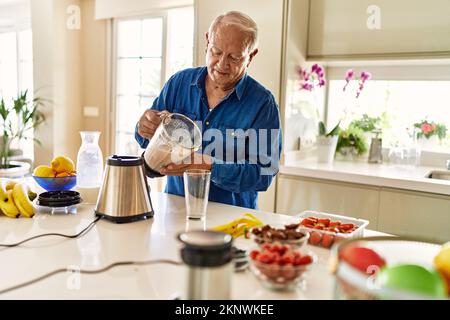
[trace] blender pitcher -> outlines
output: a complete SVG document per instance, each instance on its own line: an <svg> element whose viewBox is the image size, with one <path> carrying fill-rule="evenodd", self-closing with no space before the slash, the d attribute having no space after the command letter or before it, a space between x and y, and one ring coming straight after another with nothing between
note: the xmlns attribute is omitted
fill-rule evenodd
<svg viewBox="0 0 450 320"><path fill-rule="evenodd" d="M202 140L202 135L198 126L190 119L182 114L174 113L162 113L162 120L154 135L151 139L144 153L146 175L150 177L159 177L164 176L159 173L160 169L171 163L182 163L182 161L189 157L200 148Z"/></svg>

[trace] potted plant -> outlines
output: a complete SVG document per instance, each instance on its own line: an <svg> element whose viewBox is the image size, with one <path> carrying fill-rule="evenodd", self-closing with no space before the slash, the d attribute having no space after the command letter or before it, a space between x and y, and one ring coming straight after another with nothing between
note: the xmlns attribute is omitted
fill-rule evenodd
<svg viewBox="0 0 450 320"><path fill-rule="evenodd" d="M439 144L441 140L445 138L447 134L447 127L443 124L433 122L426 119L414 124L414 127L417 133L416 136L418 142L422 149L431 150L435 148Z"/></svg>
<svg viewBox="0 0 450 320"><path fill-rule="evenodd" d="M330 131L327 133L326 127L323 121L319 121L319 135L317 138L318 162L326 163L330 163L333 161L336 150L338 140L338 136L340 131L340 122Z"/></svg>
<svg viewBox="0 0 450 320"><path fill-rule="evenodd" d="M38 97L31 99L28 96L28 90L19 93L13 100L9 107L2 97L0 101L0 135L0 176L9 176L13 173L22 174L29 169L29 165L25 163L12 161L9 159L15 154L12 148L13 142L30 139L26 134L30 130L35 128L41 124L45 119L44 115L40 112L39 107L43 106L43 100ZM36 143L40 143L37 139L32 138Z"/></svg>
<svg viewBox="0 0 450 320"><path fill-rule="evenodd" d="M364 154L367 150L367 143L365 135L363 130L353 125L349 125L349 127L345 130L340 131L336 149L336 152L340 154L345 160L355 160L355 158Z"/></svg>
<svg viewBox="0 0 450 320"><path fill-rule="evenodd" d="M333 159L336 148L340 151L341 154L349 155L353 158L363 154L367 151L366 132L370 132L378 129L382 118L370 118L367 114L363 115L362 119L351 122L347 130L341 131L339 125L346 119L347 111L334 129L327 133L323 120L319 122L319 135L317 139L318 153L318 161L330 163ZM301 81L299 90L313 91L317 87L323 87L328 83L325 79L323 67L315 63L310 70L306 70L298 69ZM357 100L359 98L365 86L367 81L371 79L372 75L366 71L362 71L358 77L352 69L346 70L345 79L346 82L343 88L344 93L353 80L357 80L357 86L355 96ZM318 118L321 119L317 110Z"/></svg>

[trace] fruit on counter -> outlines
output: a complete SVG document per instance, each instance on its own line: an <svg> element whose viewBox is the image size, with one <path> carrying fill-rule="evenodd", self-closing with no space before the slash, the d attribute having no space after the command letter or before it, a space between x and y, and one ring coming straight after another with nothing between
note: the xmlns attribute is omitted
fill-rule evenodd
<svg viewBox="0 0 450 320"><path fill-rule="evenodd" d="M52 168L57 174L74 172L75 170L75 165L73 161L69 158L65 156L58 156L53 159L51 163Z"/></svg>
<svg viewBox="0 0 450 320"><path fill-rule="evenodd" d="M339 257L353 267L368 275L374 274L373 273L386 265L386 262L378 253L371 249L366 247L350 246L345 246L339 253Z"/></svg>
<svg viewBox="0 0 450 320"><path fill-rule="evenodd" d="M2 213L8 217L13 218L17 218L21 215L30 218L34 216L35 210L34 206L32 202L37 196L37 194L30 190L30 189L26 183L14 181L14 180L4 178L0 178L0 209Z"/></svg>
<svg viewBox="0 0 450 320"><path fill-rule="evenodd" d="M342 233L346 234L354 231L359 227L356 225L351 223L345 224L339 221L332 221L329 219L322 219L314 217L308 217L303 219L300 223L301 226L308 228L320 230L327 231L334 233Z"/></svg>
<svg viewBox="0 0 450 320"><path fill-rule="evenodd" d="M382 287L395 290L407 291L412 294L425 295L435 298L445 298L447 293L446 290L446 286L444 280L438 272L429 270L421 266L412 264L401 264L398 265L382 268L376 278L376 283Z"/></svg>
<svg viewBox="0 0 450 320"><path fill-rule="evenodd" d="M3 213L5 215L8 217L13 218L17 218L20 216L20 212L18 208L16 206L14 202L13 195L13 191L11 190L6 191L3 187L2 185L0 188L0 209Z"/></svg>
<svg viewBox="0 0 450 320"><path fill-rule="evenodd" d="M446 280L447 284L448 295L450 296L450 242L446 244L445 244L440 251L436 257L435 257L433 262L436 269L444 278Z"/></svg>
<svg viewBox="0 0 450 320"><path fill-rule="evenodd" d="M313 263L313 257L309 255L300 253L300 250L293 248L292 246L286 245L264 243L259 249L252 250L250 253L250 258L253 262L253 266L271 282L281 284L285 284L296 279L306 271L306 267Z"/></svg>
<svg viewBox="0 0 450 320"><path fill-rule="evenodd" d="M69 158L65 156L57 156L51 161L51 166L41 165L35 168L32 174L37 177L47 178L75 176L76 175L74 162Z"/></svg>
<svg viewBox="0 0 450 320"><path fill-rule="evenodd" d="M256 227L251 230L252 237L254 238L255 242L260 244L263 243L279 241L280 242L299 243L301 239L307 237L307 233L302 232L297 229L298 225L285 225L284 228L275 228L269 225L266 225L262 227Z"/></svg>
<svg viewBox="0 0 450 320"><path fill-rule="evenodd" d="M28 185L24 183L17 183L14 187L12 192L13 194L15 204L19 210L21 214L22 215L26 217L31 218L33 217L35 213L35 209L33 204L28 195L30 191L30 189Z"/></svg>
<svg viewBox="0 0 450 320"><path fill-rule="evenodd" d="M287 265L295 266L311 264L314 261L310 255L302 255L299 250L294 250L291 246L287 245L273 244L266 243L261 246L261 249L256 249L251 251L250 256L251 260L256 260L262 263L269 264L274 264L282 266Z"/></svg>
<svg viewBox="0 0 450 320"><path fill-rule="evenodd" d="M319 218L311 216L303 219L299 224L299 228L313 229L317 231L310 231L309 244L317 246L321 246L325 248L330 248L337 240L343 238L338 236L340 234L349 234L353 232L358 229L358 225L350 223L343 223L340 221L333 221L327 218Z"/></svg>
<svg viewBox="0 0 450 320"><path fill-rule="evenodd" d="M39 177L55 177L56 173L52 168L52 167L44 165L39 165L41 166L36 167L33 172L33 175Z"/></svg>
<svg viewBox="0 0 450 320"><path fill-rule="evenodd" d="M221 225L211 228L211 230L219 232L223 232L232 235L233 238L237 238L243 235L247 235L248 230L254 227L263 225L263 222L251 214L246 214L226 224Z"/></svg>

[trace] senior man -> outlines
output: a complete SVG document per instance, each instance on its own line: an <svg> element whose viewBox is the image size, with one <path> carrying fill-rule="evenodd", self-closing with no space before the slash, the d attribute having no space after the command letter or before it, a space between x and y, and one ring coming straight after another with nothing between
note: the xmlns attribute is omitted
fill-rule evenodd
<svg viewBox="0 0 450 320"><path fill-rule="evenodd" d="M135 137L142 148L146 148L160 122L160 112L165 110L180 113L201 124L203 136L202 152L195 153L192 163L171 164L161 170L160 173L168 176L166 192L178 195L184 195L183 172L189 169L203 169L211 171L211 182L209 200L249 208L257 208L257 200L258 192L267 190L278 171L281 148L281 135L279 110L272 93L247 74L247 69L258 52L257 43L258 37L257 24L248 16L239 12L231 11L217 17L212 23L206 35L206 67L192 68L178 72L168 80L159 96L154 102L152 108L144 112L136 127Z"/></svg>

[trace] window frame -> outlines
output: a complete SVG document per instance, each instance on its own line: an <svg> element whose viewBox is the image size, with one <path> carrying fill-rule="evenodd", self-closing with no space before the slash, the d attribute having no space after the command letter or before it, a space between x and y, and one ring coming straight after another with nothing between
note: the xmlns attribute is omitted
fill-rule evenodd
<svg viewBox="0 0 450 320"><path fill-rule="evenodd" d="M10 30L4 29L0 32L0 34L7 33L15 33L16 56L16 77L17 81L16 85L17 89L19 92L25 90L23 89L26 89L21 87L21 83L22 77L20 71L20 64L25 60L21 60L21 53L22 51L20 45L20 34L21 32L30 30L32 33L31 27L27 27L21 26L23 27L15 28L11 28ZM31 61L33 64L34 60L32 57ZM0 66L2 65L2 61L0 61Z"/></svg>
<svg viewBox="0 0 450 320"><path fill-rule="evenodd" d="M125 21L158 18L162 18L163 22L162 25L162 36L161 71L161 79L160 88L164 85L167 74L168 40L167 42L168 26L168 14L167 10L162 10L151 13L133 16L116 18L112 19L111 33L112 31L111 40L112 38L111 62L111 88L110 101L111 105L110 112L110 117L109 121L111 128L109 131L109 145L113 152L116 148L117 137L117 95L117 82L118 50L118 28L119 22Z"/></svg>
<svg viewBox="0 0 450 320"><path fill-rule="evenodd" d="M416 60L410 61L406 60L390 61L357 61L331 62L326 64L326 71L327 81L338 80L345 80L345 74L347 70L351 68L357 74L364 70L369 71L378 80L409 81L450 81L450 59L444 59L440 60ZM422 154L428 159L425 163L441 163L443 158L450 157L450 152L444 151L422 151ZM327 84L324 99L324 122L328 124L329 116L329 87Z"/></svg>
<svg viewBox="0 0 450 320"><path fill-rule="evenodd" d="M28 90L28 97L33 100L34 96L34 81L31 82L32 88L26 88L22 87L22 80L23 76L21 72L21 63L28 61L21 58L23 49L20 45L21 37L21 33L25 31L31 32L31 41L33 38L33 31L30 24L20 24L13 27L9 29L1 29L0 34L9 33L15 33L16 60L15 70L16 76L16 90L17 88L16 96L19 92L23 92L24 90ZM15 142L19 145L17 146L23 153L22 157L28 157L32 161L34 161L34 147L34 141L31 139L27 141L22 139ZM32 52L30 61L32 66L31 71L31 79L35 78L34 77L34 57ZM28 147L24 147L24 142L30 146L33 150L31 153L26 153ZM34 129L27 133L27 135L32 134L34 137ZM0 88L0 97L4 98L3 94ZM3 62L0 59L0 71ZM17 126L21 122L17 119ZM31 42L31 50L33 50L33 46Z"/></svg>

